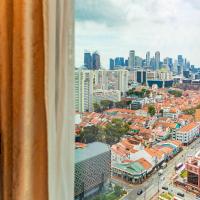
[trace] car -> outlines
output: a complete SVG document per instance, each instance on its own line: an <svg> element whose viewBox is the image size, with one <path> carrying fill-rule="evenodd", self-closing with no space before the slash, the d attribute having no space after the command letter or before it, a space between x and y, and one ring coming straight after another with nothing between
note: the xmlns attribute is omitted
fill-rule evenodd
<svg viewBox="0 0 200 200"><path fill-rule="evenodd" d="M178 192L177 195L183 197L185 196L184 193L182 193Z"/></svg>
<svg viewBox="0 0 200 200"><path fill-rule="evenodd" d="M137 191L137 195L141 195L143 192L143 190L141 189Z"/></svg>
<svg viewBox="0 0 200 200"><path fill-rule="evenodd" d="M164 190L168 190L168 187L164 186L161 188Z"/></svg>

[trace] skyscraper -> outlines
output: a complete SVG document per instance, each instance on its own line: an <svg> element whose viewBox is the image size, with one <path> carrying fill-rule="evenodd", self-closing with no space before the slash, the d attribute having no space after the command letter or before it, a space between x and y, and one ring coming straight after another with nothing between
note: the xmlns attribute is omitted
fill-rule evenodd
<svg viewBox="0 0 200 200"><path fill-rule="evenodd" d="M116 57L115 60L115 66L124 66L124 58L122 57Z"/></svg>
<svg viewBox="0 0 200 200"><path fill-rule="evenodd" d="M150 54L149 50L146 54L146 66L149 67L150 67Z"/></svg>
<svg viewBox="0 0 200 200"><path fill-rule="evenodd" d="M129 55L129 62L128 60L129 65L129 69L133 69L135 65L135 51L134 50L130 50Z"/></svg>
<svg viewBox="0 0 200 200"><path fill-rule="evenodd" d="M85 49L84 56L84 66L88 69L92 69L92 57L90 52L86 50Z"/></svg>
<svg viewBox="0 0 200 200"><path fill-rule="evenodd" d="M173 71L173 59L168 57L164 58L164 65L167 65L170 71Z"/></svg>
<svg viewBox="0 0 200 200"><path fill-rule="evenodd" d="M179 65L183 66L184 62L183 56L182 55L178 55L178 65Z"/></svg>
<svg viewBox="0 0 200 200"><path fill-rule="evenodd" d="M114 59L110 58L110 70L113 70L115 65Z"/></svg>
<svg viewBox="0 0 200 200"><path fill-rule="evenodd" d="M153 70L156 70L155 59L155 57L154 57L150 59L150 65Z"/></svg>
<svg viewBox="0 0 200 200"><path fill-rule="evenodd" d="M97 70L100 69L100 56L98 52L97 51L93 53L92 56L92 66L93 70Z"/></svg>
<svg viewBox="0 0 200 200"><path fill-rule="evenodd" d="M137 56L135 56L135 66L138 67L142 67L143 61L143 59L141 57Z"/></svg>
<svg viewBox="0 0 200 200"><path fill-rule="evenodd" d="M128 59L126 59L124 65L124 66L128 67Z"/></svg>
<svg viewBox="0 0 200 200"><path fill-rule="evenodd" d="M158 51L156 52L155 53L155 66L156 70L159 69L160 65L160 52Z"/></svg>
<svg viewBox="0 0 200 200"><path fill-rule="evenodd" d="M181 74L179 75L183 74L184 60L182 55L178 55L178 74Z"/></svg>

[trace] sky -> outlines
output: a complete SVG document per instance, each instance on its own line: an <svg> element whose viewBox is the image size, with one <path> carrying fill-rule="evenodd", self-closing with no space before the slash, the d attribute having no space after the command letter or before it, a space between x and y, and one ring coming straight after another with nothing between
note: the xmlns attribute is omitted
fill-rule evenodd
<svg viewBox="0 0 200 200"><path fill-rule="evenodd" d="M185 56L192 64L200 66L200 0L76 0L75 7L75 63L77 68L83 65L83 58L84 50L88 50L92 52L97 50L101 57L101 64L103 68L108 68L109 64L109 58L122 57L128 58L129 50L135 50L136 55L144 58L147 51L151 51L151 58L155 53L155 51L160 51L161 55L161 59L168 57L177 58L178 53Z"/></svg>

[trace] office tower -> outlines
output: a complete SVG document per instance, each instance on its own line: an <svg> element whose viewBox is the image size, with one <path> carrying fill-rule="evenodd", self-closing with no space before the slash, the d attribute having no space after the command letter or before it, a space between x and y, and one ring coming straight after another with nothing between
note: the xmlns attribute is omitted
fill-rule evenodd
<svg viewBox="0 0 200 200"><path fill-rule="evenodd" d="M178 70L177 71L179 75L183 75L184 65L184 60L182 55L178 55L178 64L177 68Z"/></svg>
<svg viewBox="0 0 200 200"><path fill-rule="evenodd" d="M122 57L120 57L120 62L121 66L124 66L124 58Z"/></svg>
<svg viewBox="0 0 200 200"><path fill-rule="evenodd" d="M143 59L141 57L137 56L135 56L135 67L142 67Z"/></svg>
<svg viewBox="0 0 200 200"><path fill-rule="evenodd" d="M75 107L76 111L80 112L84 112L88 111L91 112L93 108L93 80L94 74L93 76L93 71L89 70L84 70L78 69L80 70L75 70Z"/></svg>
<svg viewBox="0 0 200 200"><path fill-rule="evenodd" d="M110 58L110 70L113 70L115 65L114 59Z"/></svg>
<svg viewBox="0 0 200 200"><path fill-rule="evenodd" d="M124 58L122 57L116 57L115 60L115 66L124 66Z"/></svg>
<svg viewBox="0 0 200 200"><path fill-rule="evenodd" d="M150 54L149 50L146 54L146 66L149 67L150 67Z"/></svg>
<svg viewBox="0 0 200 200"><path fill-rule="evenodd" d="M169 70L172 71L173 71L173 59L168 57L167 57L165 58L164 59L164 60L163 64L167 66L168 66Z"/></svg>
<svg viewBox="0 0 200 200"><path fill-rule="evenodd" d="M153 57L152 59L151 57L150 63L150 67L154 70L156 70L155 59L155 57Z"/></svg>
<svg viewBox="0 0 200 200"><path fill-rule="evenodd" d="M174 60L173 67L173 72L177 74L178 72L178 61L176 60Z"/></svg>
<svg viewBox="0 0 200 200"><path fill-rule="evenodd" d="M183 73L183 77L188 78L190 77L190 71L188 70L184 70Z"/></svg>
<svg viewBox="0 0 200 200"><path fill-rule="evenodd" d="M124 63L124 66L128 67L128 59L126 59Z"/></svg>
<svg viewBox="0 0 200 200"><path fill-rule="evenodd" d="M188 71L190 68L190 62L188 60L186 64Z"/></svg>
<svg viewBox="0 0 200 200"><path fill-rule="evenodd" d="M100 56L98 52L97 51L93 53L92 56L92 61L93 65L92 66L93 70L97 70L100 69L100 64L101 66L100 61Z"/></svg>
<svg viewBox="0 0 200 200"><path fill-rule="evenodd" d="M86 50L84 53L84 66L88 69L92 69L92 57L90 52Z"/></svg>
<svg viewBox="0 0 200 200"><path fill-rule="evenodd" d="M184 62L183 56L182 55L178 55L178 65L183 66Z"/></svg>
<svg viewBox="0 0 200 200"><path fill-rule="evenodd" d="M129 59L128 63L129 65L129 69L133 69L135 65L135 51L134 50L130 50L129 55Z"/></svg>
<svg viewBox="0 0 200 200"><path fill-rule="evenodd" d="M156 52L155 53L155 66L156 70L160 68L160 52L158 51Z"/></svg>

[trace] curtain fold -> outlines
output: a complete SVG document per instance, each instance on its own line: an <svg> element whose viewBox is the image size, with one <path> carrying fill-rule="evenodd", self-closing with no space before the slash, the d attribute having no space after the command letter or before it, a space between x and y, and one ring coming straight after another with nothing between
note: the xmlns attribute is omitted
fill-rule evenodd
<svg viewBox="0 0 200 200"><path fill-rule="evenodd" d="M46 95L48 139L48 150L49 159L48 163L49 185L49 199L53 200L57 199L62 200L70 200L74 199L74 124L74 82L74 27L73 4L73 0L46 0L44 5L45 13L48 13L48 18L45 18L46 41L45 45L47 54L46 55Z"/></svg>
<svg viewBox="0 0 200 200"><path fill-rule="evenodd" d="M74 49L73 0L0 0L0 141L1 145L0 158L0 189L0 198L3 200L73 200L74 184L74 103L73 85L74 79Z"/></svg>

